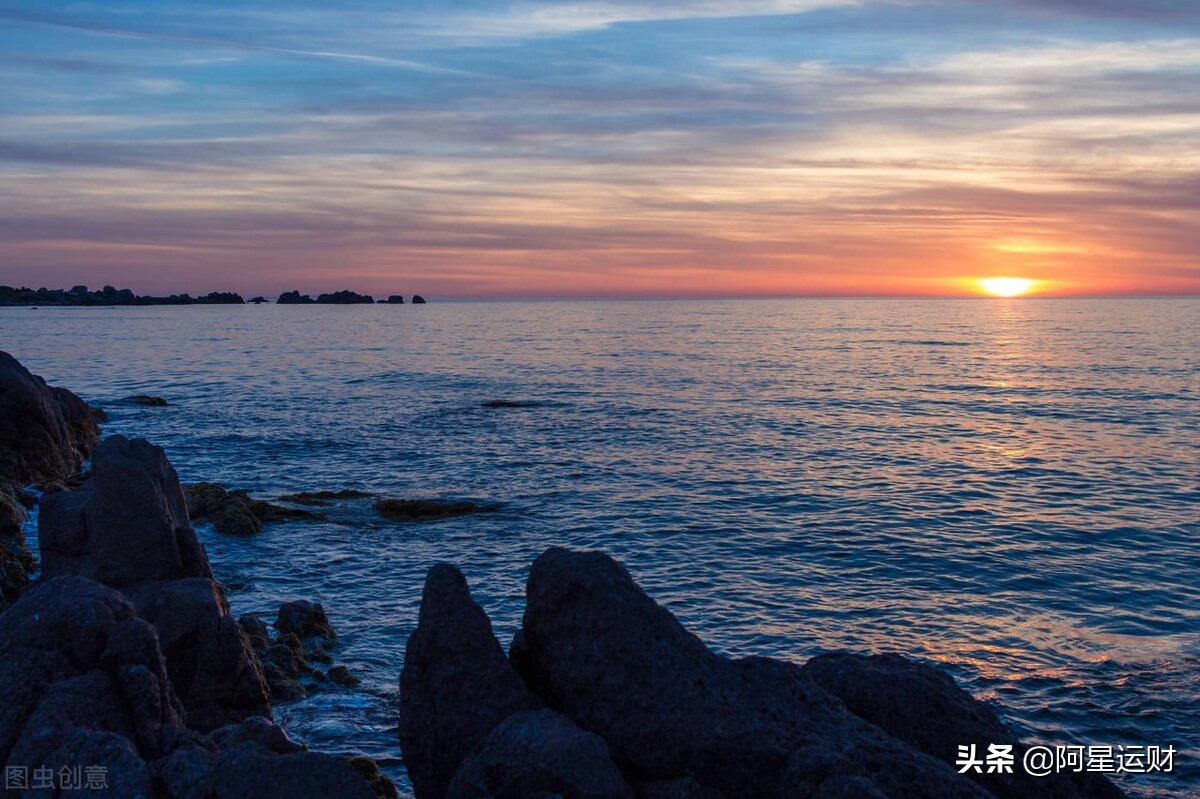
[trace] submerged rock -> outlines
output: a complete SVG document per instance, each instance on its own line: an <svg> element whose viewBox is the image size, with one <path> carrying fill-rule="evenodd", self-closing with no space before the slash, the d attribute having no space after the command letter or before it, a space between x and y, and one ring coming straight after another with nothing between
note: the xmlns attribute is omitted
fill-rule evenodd
<svg viewBox="0 0 1200 799"><path fill-rule="evenodd" d="M329 506L336 500L370 498L373 494L354 489L344 489L336 491L323 490L311 492L302 492L284 495L278 498L281 501L312 506Z"/></svg>
<svg viewBox="0 0 1200 799"><path fill-rule="evenodd" d="M284 701L302 698L328 683L349 687L357 686L361 681L346 666L332 666L325 674L314 667L312 662L333 663L332 650L336 646L337 636L321 605L302 600L285 603L281 606L274 625L278 633L273 639L266 624L258 617L247 615L239 619L239 625L258 657L272 701Z"/></svg>
<svg viewBox="0 0 1200 799"><path fill-rule="evenodd" d="M309 511L284 507L253 498L244 490L228 490L216 483L202 482L185 487L190 518L198 520L207 518L218 532L233 535L252 535L261 532L265 523L290 519L314 520L322 517Z"/></svg>
<svg viewBox="0 0 1200 799"><path fill-rule="evenodd" d="M125 397L123 402L130 404L148 407L166 407L170 404L163 398L156 396L141 394Z"/></svg>
<svg viewBox="0 0 1200 799"><path fill-rule="evenodd" d="M533 400L509 400L499 399L497 400L490 400L480 403L481 407L492 409L510 409L531 408L540 406L543 403Z"/></svg>
<svg viewBox="0 0 1200 799"><path fill-rule="evenodd" d="M398 521L425 521L467 515L485 511L486 508L469 501L449 502L430 500L384 499L375 502L375 509L384 517Z"/></svg>
<svg viewBox="0 0 1200 799"><path fill-rule="evenodd" d="M448 564L438 564L431 569L425 581L417 627L409 638L399 683L400 701L399 740L416 799L443 799L461 762L500 722L517 711L537 709L540 705L510 665L494 635L487 614L473 601L463 574Z"/></svg>
<svg viewBox="0 0 1200 799"><path fill-rule="evenodd" d="M579 728L562 715L544 709L519 712L509 716L491 731L466 758L455 773L446 795L450 799L482 799L511 796L558 796L576 799L634 799L634 792L624 779L609 755L608 747L602 738Z"/></svg>

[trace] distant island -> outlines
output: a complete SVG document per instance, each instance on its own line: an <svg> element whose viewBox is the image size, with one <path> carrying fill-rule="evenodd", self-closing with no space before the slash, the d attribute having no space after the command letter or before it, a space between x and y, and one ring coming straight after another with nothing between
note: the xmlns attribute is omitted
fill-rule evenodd
<svg viewBox="0 0 1200 799"><path fill-rule="evenodd" d="M67 290L57 289L0 286L0 306L140 306L163 305L210 305L243 304L247 302L240 294L233 292L214 292L201 296L194 297L187 293L164 296L136 295L131 289L117 289L108 285L99 290L90 290L83 284ZM392 295L377 301L371 296L345 290L321 294L315 299L294 289L283 293L275 301L279 304L405 304L403 295ZM248 301L254 305L271 302L263 296L257 296ZM425 304L426 300L421 295L412 295L411 304Z"/></svg>

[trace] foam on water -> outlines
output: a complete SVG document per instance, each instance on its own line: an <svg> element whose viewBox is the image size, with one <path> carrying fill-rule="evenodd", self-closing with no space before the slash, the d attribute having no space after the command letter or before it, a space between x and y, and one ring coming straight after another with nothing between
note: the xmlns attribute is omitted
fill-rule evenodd
<svg viewBox="0 0 1200 799"><path fill-rule="evenodd" d="M497 512L424 524L386 522L364 500L341 503L324 522L277 523L250 540L200 532L221 577L242 588L230 594L236 612L270 612L285 598L323 601L342 637L340 657L363 677L363 688L327 693L277 709L293 734L317 747L375 756L406 786L396 743L396 682L427 567L443 559L462 566L505 643L519 625L528 563L551 544L601 548L625 562L647 590L718 651L803 660L823 650L900 651L945 665L971 692L999 703L1021 733L1050 743L1171 744L1182 750L1174 777L1124 779L1144 797L1183 797L1200 777L1200 562L1199 301L1183 300L851 300L505 303L450 303L421 306L296 306L1 310L0 342L32 370L110 410L106 431L144 436L165 447L184 481L213 480L268 496L313 489L361 488L392 496L467 499L500 504ZM113 404L135 392L165 396L172 406L160 409Z"/></svg>

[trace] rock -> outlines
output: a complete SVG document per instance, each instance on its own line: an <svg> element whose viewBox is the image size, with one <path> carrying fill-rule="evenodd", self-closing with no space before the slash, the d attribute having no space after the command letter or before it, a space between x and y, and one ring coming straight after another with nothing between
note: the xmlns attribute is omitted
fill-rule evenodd
<svg viewBox="0 0 1200 799"><path fill-rule="evenodd" d="M173 691L153 627L134 616L134 608L119 593L83 578L63 577L30 586L15 605L0 616L0 739L0 760L35 767L73 767L82 763L113 766L115 776L139 785L148 773L143 759L161 756L173 741L188 734L183 728L183 710ZM71 760L82 752L95 759Z"/></svg>
<svg viewBox="0 0 1200 799"><path fill-rule="evenodd" d="M155 625L166 658L172 684L187 710L189 726L200 731L208 731L255 716L271 717L267 685L253 650L233 616L217 583L212 579L193 578L144 584L126 589L140 617Z"/></svg>
<svg viewBox="0 0 1200 799"><path fill-rule="evenodd" d="M321 304L374 304L374 298L368 295L363 295L347 290L343 290L335 292L320 294L315 302Z"/></svg>
<svg viewBox="0 0 1200 799"><path fill-rule="evenodd" d="M351 488L337 491L324 490L312 492L300 492L281 496L278 500L288 502L312 506L327 506L332 505L334 500L370 498L372 494Z"/></svg>
<svg viewBox="0 0 1200 799"><path fill-rule="evenodd" d="M722 794L717 790L701 786L693 777L684 777L640 784L636 786L638 799L723 799Z"/></svg>
<svg viewBox="0 0 1200 799"><path fill-rule="evenodd" d="M147 407L166 407L170 404L164 399L156 396L142 394L127 396L122 402Z"/></svg>
<svg viewBox="0 0 1200 799"><path fill-rule="evenodd" d="M876 725L893 736L951 765L955 764L959 745L975 744L983 754L991 743L1016 743L1016 739L989 707L962 690L948 674L893 653L865 656L833 652L813 658L801 669L823 688L841 699L852 713ZM1062 774L1034 778L1017 767L1012 774L968 773L968 777L1001 799L1098 799L1123 795L1108 780L1096 774L1076 774L1077 782ZM1023 757L1024 747L1015 747L1017 762Z"/></svg>
<svg viewBox="0 0 1200 799"><path fill-rule="evenodd" d="M253 535L262 531L264 523L288 519L320 519L318 515L308 511L280 506L261 500L254 499L244 490L227 490L219 484L203 482L185 486L189 515L193 520L208 519L219 533L234 535Z"/></svg>
<svg viewBox="0 0 1200 799"><path fill-rule="evenodd" d="M206 739L180 747L157 765L168 796L172 799L252 799L275 796L303 799L371 799L380 795L374 785L360 771L341 758L310 751L289 739L283 730L263 720L255 719L213 731Z"/></svg>
<svg viewBox="0 0 1200 799"><path fill-rule="evenodd" d="M361 679L352 673L346 666L338 665L329 669L326 675L326 679L341 686L351 688L358 687L361 683Z"/></svg>
<svg viewBox="0 0 1200 799"><path fill-rule="evenodd" d="M480 403L481 407L492 409L510 409L531 408L540 406L542 403L531 400L490 400Z"/></svg>
<svg viewBox="0 0 1200 799"><path fill-rule="evenodd" d="M555 548L538 557L529 574L525 618L509 656L535 694L581 727L603 736L622 770L647 781L690 775L701 785L732 797L770 797L810 795L789 787L810 780L812 792L834 777L861 776L872 781L891 770L910 779L915 787L894 795L879 785L891 799L911 797L983 797L987 795L943 763L903 745L855 717L794 665L762 658L729 660L717 656L644 593L620 565L598 551L577 553ZM859 775L857 761L845 752L858 753L871 770Z"/></svg>
<svg viewBox="0 0 1200 799"><path fill-rule="evenodd" d="M400 701L399 740L416 799L442 799L455 772L466 755L503 720L517 711L537 709L540 705L510 665L494 635L487 614L473 601L463 574L448 564L436 564L429 572L424 585L417 627L409 638L399 683Z"/></svg>
<svg viewBox="0 0 1200 799"><path fill-rule="evenodd" d="M17 498L0 487L0 612L13 603L22 589L29 581L28 575L35 569L34 559L25 542L22 526L27 514Z"/></svg>
<svg viewBox="0 0 1200 799"><path fill-rule="evenodd" d="M67 390L48 386L43 379L32 374L7 352L0 352L0 486L18 486L66 479L77 471L99 441L99 429L89 408L79 397Z"/></svg>
<svg viewBox="0 0 1200 799"><path fill-rule="evenodd" d="M277 304L312 304L316 302L308 295L302 295L297 291L292 291L281 294L276 300Z"/></svg>
<svg viewBox="0 0 1200 799"><path fill-rule="evenodd" d="M484 511L484 507L468 501L452 502L428 500L384 499L375 502L375 509L383 516L394 521L423 521L467 515Z"/></svg>
<svg viewBox="0 0 1200 799"><path fill-rule="evenodd" d="M389 295L386 300L386 304L404 304L404 299L402 295Z"/></svg>
<svg viewBox="0 0 1200 799"><path fill-rule="evenodd" d="M426 300L420 295L413 295L411 302L413 304L426 304Z"/></svg>
<svg viewBox="0 0 1200 799"><path fill-rule="evenodd" d="M44 494L41 501L38 532L44 576L80 575L116 588L148 581L169 580L191 577L213 578L209 562L192 529L179 480L162 449L142 439L130 440L114 434L94 450L90 478L78 489Z"/></svg>
<svg viewBox="0 0 1200 799"><path fill-rule="evenodd" d="M285 603L279 609L274 626L282 635L293 634L302 641L317 638L325 646L336 644L337 634L328 620L322 605L305 600L298 600Z"/></svg>
<svg viewBox="0 0 1200 799"><path fill-rule="evenodd" d="M367 756L347 757L346 762L357 771L370 785L377 799L398 799L398 792L392 780L386 775L380 772L377 764Z"/></svg>
<svg viewBox="0 0 1200 799"><path fill-rule="evenodd" d="M634 799L634 793L611 759L605 741L597 735L581 730L564 717L552 711L543 709L516 713L508 717L490 732L466 758L455 773L447 792L448 799L482 799L511 796L559 796L574 799Z"/></svg>
<svg viewBox="0 0 1200 799"><path fill-rule="evenodd" d="M261 304L269 302L265 297L261 296L256 296L247 301L247 302L251 304Z"/></svg>

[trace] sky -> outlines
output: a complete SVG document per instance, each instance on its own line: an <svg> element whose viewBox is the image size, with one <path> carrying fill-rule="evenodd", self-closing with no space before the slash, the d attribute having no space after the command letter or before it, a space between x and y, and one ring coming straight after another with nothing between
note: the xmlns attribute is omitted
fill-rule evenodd
<svg viewBox="0 0 1200 799"><path fill-rule="evenodd" d="M1200 2L1193 0L694 0L383 2L360 0L95 2L0 1L0 284L56 287L116 285L142 293L234 291L272 295L289 289L458 297L909 295L979 294L979 277L1024 277L1044 295L1200 294Z"/></svg>

